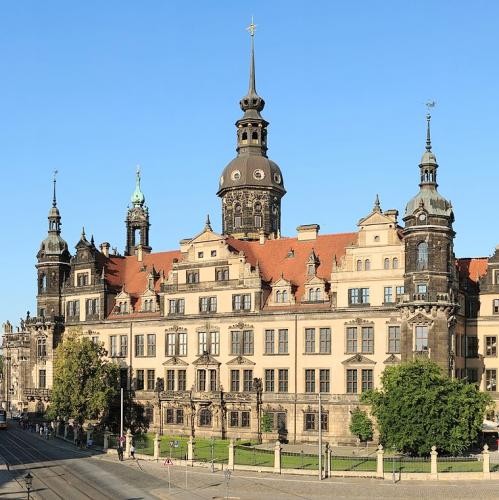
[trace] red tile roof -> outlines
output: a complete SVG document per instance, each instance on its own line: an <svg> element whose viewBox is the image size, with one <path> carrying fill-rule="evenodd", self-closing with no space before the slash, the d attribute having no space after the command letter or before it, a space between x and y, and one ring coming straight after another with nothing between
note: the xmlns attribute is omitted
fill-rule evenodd
<svg viewBox="0 0 499 500"><path fill-rule="evenodd" d="M479 278L485 275L487 271L488 259L487 257L480 257L478 258L462 258L458 259L456 263L458 270L460 281L462 283L466 281L469 281L474 284L478 284Z"/></svg>

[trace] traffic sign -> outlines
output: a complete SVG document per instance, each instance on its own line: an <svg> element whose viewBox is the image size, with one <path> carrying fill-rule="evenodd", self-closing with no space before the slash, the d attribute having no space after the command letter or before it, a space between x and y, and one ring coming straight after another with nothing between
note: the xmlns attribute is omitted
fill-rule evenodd
<svg viewBox="0 0 499 500"><path fill-rule="evenodd" d="M174 441L169 441L169 446L172 447L174 446Z"/></svg>
<svg viewBox="0 0 499 500"><path fill-rule="evenodd" d="M124 436L120 436L119 438L119 442L122 443L126 441L124 440L126 440Z"/></svg>
<svg viewBox="0 0 499 500"><path fill-rule="evenodd" d="M178 448L179 446L179 442L180 441L176 440L174 442L174 448Z"/></svg>
<svg viewBox="0 0 499 500"><path fill-rule="evenodd" d="M172 458L167 457L164 461L163 465L166 466L172 466L174 465L172 460L170 459Z"/></svg>

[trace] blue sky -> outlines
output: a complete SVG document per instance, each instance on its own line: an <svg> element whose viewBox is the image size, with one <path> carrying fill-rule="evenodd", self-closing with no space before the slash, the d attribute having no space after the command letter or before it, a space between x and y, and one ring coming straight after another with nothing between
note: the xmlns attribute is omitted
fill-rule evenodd
<svg viewBox="0 0 499 500"><path fill-rule="evenodd" d="M453 201L456 217L456 252L458 256L488 256L499 241L497 225L497 158L499 102L498 37L499 3L487 1L312 1L243 1L84 1L4 1L0 6L0 47L3 72L0 81L0 169L2 182L3 226L0 253L2 283L0 320L16 321L28 309L35 312L35 256L46 231L53 169L59 169L58 198L63 220L63 235L73 251L83 225L98 243L106 240L123 251L125 235L124 217L134 185L135 164L142 164L144 190L151 215L151 245L155 251L176 248L180 239L198 233L210 212L215 231L220 229L220 203L216 195L218 179L225 165L235 156L235 122L242 114L237 104L248 88L249 37L245 29L253 13L258 28L256 38L257 90L267 103L263 115L269 122L269 156L281 166L287 193L283 201L283 235L294 235L297 224L320 223L322 233L354 231L358 220L370 212L376 192L380 194L383 209L396 208L401 212L418 188L418 165L425 141L425 100L436 99L432 125L433 146L438 159L440 192Z"/></svg>

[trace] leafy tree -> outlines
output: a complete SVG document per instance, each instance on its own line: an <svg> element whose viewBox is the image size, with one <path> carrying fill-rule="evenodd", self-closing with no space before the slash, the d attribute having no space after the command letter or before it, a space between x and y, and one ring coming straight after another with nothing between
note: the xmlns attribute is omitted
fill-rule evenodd
<svg viewBox="0 0 499 500"><path fill-rule="evenodd" d="M360 441L370 441L373 436L373 425L371 420L368 416L366 412L357 407L356 409L352 411L351 420L349 428L351 433L359 438Z"/></svg>
<svg viewBox="0 0 499 500"><path fill-rule="evenodd" d="M78 330L68 331L64 339L56 349L54 361L54 376L49 415L53 418L58 417L66 419L72 418L80 425L87 420L105 417L112 401L118 391L119 368L117 364L109 362L103 358L107 354L102 345L93 343L90 339L83 337Z"/></svg>
<svg viewBox="0 0 499 500"><path fill-rule="evenodd" d="M123 406L124 406L123 418L124 420L123 424L124 434L129 428L133 434L142 433L146 432L149 426L149 421L146 414L144 405L134 399L134 395L133 391L124 390ZM107 426L113 431L119 433L120 428L121 408L121 397L119 389L110 404L109 411L103 420L103 424Z"/></svg>
<svg viewBox="0 0 499 500"><path fill-rule="evenodd" d="M372 405L372 413L376 418L380 434L380 441L385 447L416 455L427 455L434 444L442 453L460 454L474 444L482 426L483 418L492 402L489 395L480 391L476 385L446 377L435 363L427 360L417 360L386 368L381 378L382 389L366 392L362 399Z"/></svg>
<svg viewBox="0 0 499 500"><path fill-rule="evenodd" d="M271 413L265 412L262 414L261 425L261 432L268 433L272 432L273 428L273 417Z"/></svg>

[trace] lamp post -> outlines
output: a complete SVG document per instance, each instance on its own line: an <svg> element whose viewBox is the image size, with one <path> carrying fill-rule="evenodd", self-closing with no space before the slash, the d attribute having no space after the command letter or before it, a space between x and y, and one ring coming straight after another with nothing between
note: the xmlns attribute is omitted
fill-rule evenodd
<svg viewBox="0 0 499 500"><path fill-rule="evenodd" d="M28 471L28 472L24 478L25 480L28 496L28 500L30 500L30 493L32 486L32 482L33 478L32 474Z"/></svg>

